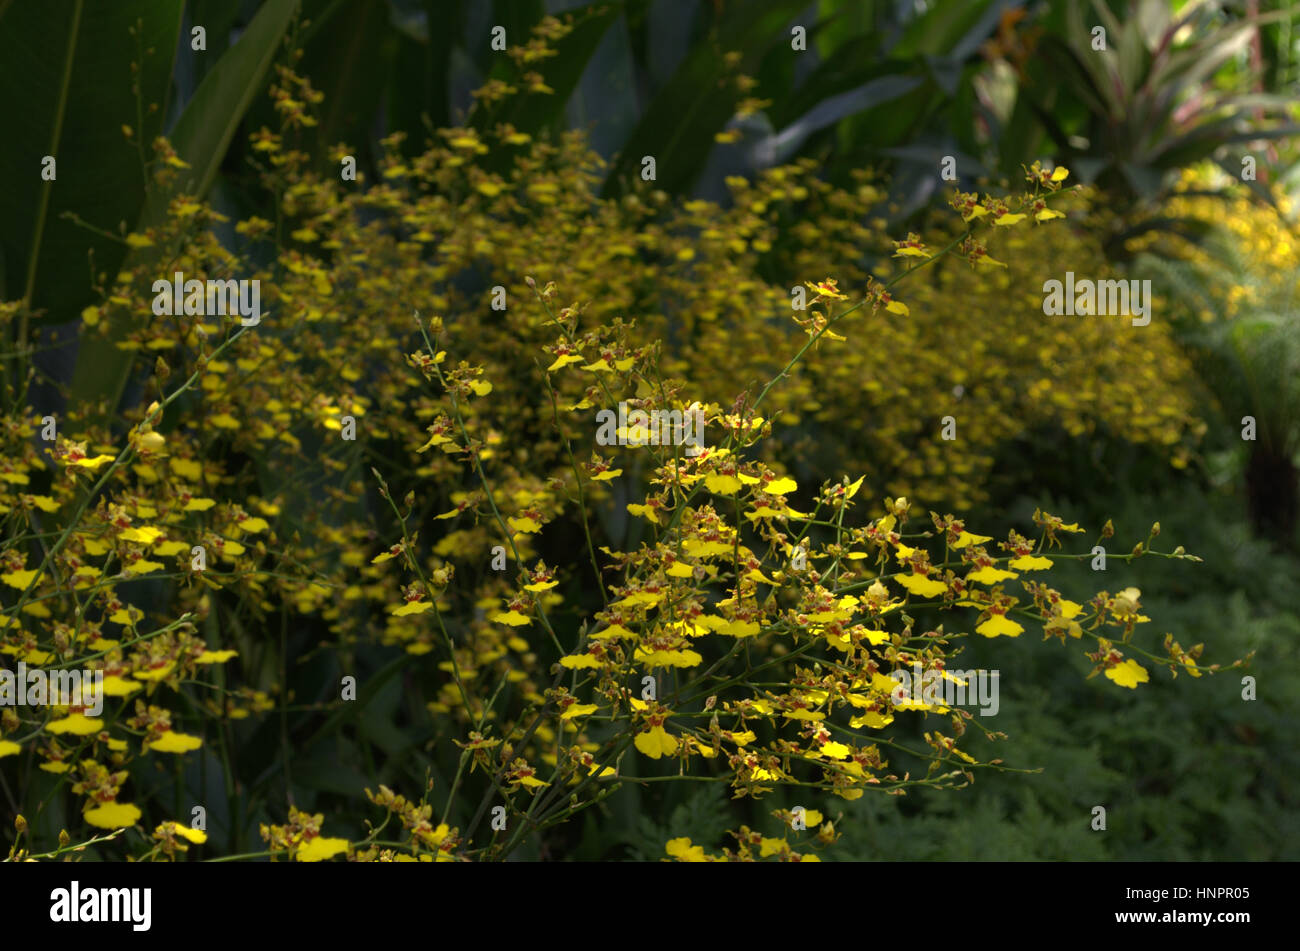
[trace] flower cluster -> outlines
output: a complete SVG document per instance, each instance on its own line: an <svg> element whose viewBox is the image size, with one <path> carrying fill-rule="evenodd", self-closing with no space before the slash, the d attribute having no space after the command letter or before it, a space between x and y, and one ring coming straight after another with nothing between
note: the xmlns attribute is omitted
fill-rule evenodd
<svg viewBox="0 0 1300 951"><path fill-rule="evenodd" d="M128 794L139 762L216 751L233 788L234 748L278 712L282 765L313 752L373 696L352 672L377 649L402 673L416 731L448 777L438 821L429 795L414 803L383 786L368 799L407 832L403 841L323 837L325 816L288 808L286 825L258 825L271 857L386 861L500 857L656 768L697 771L749 798L792 784L842 798L961 784L985 767L957 745L973 714L913 696L897 701L896 669L941 670L962 641L1022 634L1095 641L1095 668L1125 688L1148 679L1142 661L1196 674L1215 669L1167 638L1164 658L1140 646L1138 592L1067 596L1044 580L1059 561L1087 556L1053 549L1081 527L1039 512L1032 540L986 516L917 515L915 502L963 511L983 500L995 450L1022 428L1053 423L1078 434L1101 428L1183 459L1197 432L1174 345L1154 325L1140 353L1117 342L1115 325L1044 322L1035 300L1045 260L1103 268L1095 240L1054 220L1087 212L1086 200L1035 164L1024 196L957 196L936 240L883 238L884 196L865 175L849 190L819 182L808 162L733 181L730 208L636 187L618 201L596 198L602 164L576 133L538 141L506 124L444 130L423 152L389 136L375 181L322 178L294 145L321 96L285 68L271 91L282 126L252 135L253 166L282 219L240 219L232 250L213 231L225 218L175 186L183 161L156 143L152 186L171 197L165 221L124 239L132 254L83 315L83 345L106 344L144 393L115 413L73 404L46 440L44 414L9 383L0 427L0 652L33 667L102 672L107 711L92 718L80 706L3 709L0 757L15 765L20 804L36 807L31 761L80 798L84 823L107 830L154 825L152 857L172 858L205 838ZM198 279L258 279L269 315L255 328L215 314L142 320L162 268ZM596 440L595 415L626 404L648 414L703 413L700 446L640 439L623 424L613 446ZM550 93L537 71L563 30L550 19L516 55L519 80L488 85L483 103ZM296 655L322 651L343 678L302 699L289 686ZM742 827L730 858L816 858ZM949 724L954 737L927 729L924 750L900 740L890 725L912 715ZM937 418L956 413L964 438L941 439ZM806 826L828 845L835 830L810 809ZM670 856L705 859L703 848L674 839ZM19 318L21 303L0 304L0 324ZM1116 560L1160 555L1146 542Z"/></svg>

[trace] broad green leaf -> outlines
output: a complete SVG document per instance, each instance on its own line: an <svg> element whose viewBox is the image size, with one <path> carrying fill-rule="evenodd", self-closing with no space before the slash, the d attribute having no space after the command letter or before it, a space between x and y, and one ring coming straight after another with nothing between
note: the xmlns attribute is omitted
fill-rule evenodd
<svg viewBox="0 0 1300 951"><path fill-rule="evenodd" d="M491 49L491 30L498 26L504 28L507 49L526 44L531 37L531 30L546 14L547 4L542 0L491 0L487 21L487 28L477 39L482 42L469 51L475 62L485 74L498 75L497 70L511 63L506 51ZM488 0L474 0L473 4L465 5L488 7ZM431 22L431 30L437 26ZM444 2L441 6L452 5Z"/></svg>
<svg viewBox="0 0 1300 951"><path fill-rule="evenodd" d="M422 35L409 35L404 31L400 34L394 60L392 81L388 86L388 128L409 133L405 146L413 154L421 149L427 135L423 122L426 116L431 127L440 128L450 125L450 95L453 65L453 51L464 32L463 8L457 3L446 9L436 0L424 0L424 30Z"/></svg>
<svg viewBox="0 0 1300 951"><path fill-rule="evenodd" d="M889 51L890 57L906 59L926 55L939 56L955 53L962 56L969 55L996 29L1001 5L993 7L993 0L939 0L908 25L899 44Z"/></svg>
<svg viewBox="0 0 1300 951"><path fill-rule="evenodd" d="M398 44L398 33L390 23L388 3L382 0L332 0L326 5L320 0L312 0L312 4L304 5L304 14L311 22L304 38L304 55L297 68L325 98L319 107L314 148L310 149L320 166L329 165L329 173L337 175L338 167L330 155L331 147L341 142L364 152L376 125L375 120ZM312 7L324 7L317 13Z"/></svg>
<svg viewBox="0 0 1300 951"><path fill-rule="evenodd" d="M776 163L783 163L791 159L799 147L813 132L838 123L845 118L892 103L913 92L926 81L919 75L884 75L856 89L830 97L793 122L773 137Z"/></svg>
<svg viewBox="0 0 1300 951"><path fill-rule="evenodd" d="M250 103L261 90L282 39L297 6L297 0L268 0L238 39L206 77L169 136L178 155L191 166L181 173L179 186L192 195L204 196L212 184L222 159ZM117 404L131 371L133 355L114 346L127 329L124 320L111 325L108 337L84 337L80 345L72 386L73 402L89 407L102 401L110 413ZM150 192L137 227L146 228L161 220L166 212L168 196Z"/></svg>
<svg viewBox="0 0 1300 951"><path fill-rule="evenodd" d="M633 180L640 177L643 156L653 156L656 162L656 187L670 193L686 192L702 169L714 143L714 137L734 114L740 95L730 77L756 68L766 50L783 42L789 50L790 34L785 28L806 5L802 0L756 0L728 12L715 33L694 45L672 78L652 101L611 167L602 192L608 197L623 192ZM734 70L724 64L725 53L741 54ZM789 55L805 55L792 50Z"/></svg>
<svg viewBox="0 0 1300 951"><path fill-rule="evenodd" d="M46 323L72 320L93 298L91 270L113 277L125 254L126 244L82 227L63 215L73 213L95 228L115 233L134 224L146 191L142 155L151 158L147 144L159 133L181 21L182 0L122 0L112 3L77 2L0 4L0 123L7 143L0 151L0 215L1 299L27 298ZM138 112L130 64L140 60L140 100L144 107ZM42 160L47 155L55 157L55 181L42 179ZM134 127L131 141L124 134L123 125Z"/></svg>
<svg viewBox="0 0 1300 951"><path fill-rule="evenodd" d="M502 121L513 125L517 130L532 134L557 123L571 94L581 78L590 59L610 26L622 13L621 4L613 0L606 1L564 11L560 18L573 17L573 30L551 45L557 54L525 68L540 73L552 93L531 93L521 88L517 94L503 101L498 108L491 110L476 109L472 117L472 124L481 130ZM524 42L528 38L526 33L516 38L515 42Z"/></svg>

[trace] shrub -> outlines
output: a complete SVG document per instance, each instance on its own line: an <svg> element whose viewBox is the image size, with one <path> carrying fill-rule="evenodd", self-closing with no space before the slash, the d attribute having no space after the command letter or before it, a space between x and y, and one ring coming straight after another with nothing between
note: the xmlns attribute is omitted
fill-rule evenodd
<svg viewBox="0 0 1300 951"><path fill-rule="evenodd" d="M851 196L815 183L807 166L774 171L727 212L694 201L674 209L653 191L603 203L591 195L595 159L574 135L551 145L499 127L489 135L451 128L425 154L403 159L394 136L380 181L365 188L314 176L291 141L317 94L286 69L273 90L285 127L253 137L278 220L244 216L229 247L217 238L226 218L188 194L171 194L167 225L122 239L137 252L84 315L84 342L127 354L124 406L71 404L59 417L53 451L35 438L49 423L25 402L29 373L8 388L3 487L3 651L34 667L102 670L111 708L101 717L76 701L25 716L5 708L1 746L36 846L53 840L63 789L78 795L84 824L105 830L154 827L151 839L115 847L131 856L172 857L205 837L184 811L220 775L229 851L255 823L271 857L501 858L612 795L622 785L692 776L755 799L783 785L845 798L963 785L1001 760L977 761L959 743L978 717L892 675L919 668L937 680L965 641L1035 631L1088 644L1091 670L1128 689L1150 678L1144 662L1199 676L1201 646L1142 646L1139 590L1068 598L1033 574L1094 553L1056 551L1083 527L1039 511L1029 538L984 516L922 515L897 491L870 507L874 479L972 502L1008 416L1034 403L1067 428L1102 425L1174 448L1189 426L1176 386L1152 407L1138 384L1117 384L1103 407L1046 398L1040 382L1008 378L1030 351L1074 374L1149 380L1178 367L1137 358L1108 330L1030 321L1014 335L991 324L944 336L936 322L954 293L987 306L1023 286L1020 255L1048 251L1070 200L1058 176L1033 167L1026 194L953 199L967 226L930 249L916 236L879 248L873 275L850 246L867 235L852 219L877 197L867 185ZM176 271L188 279L258 279L269 314L255 327L202 314L145 320ZM789 424L809 419L830 431L854 404L854 372L878 415L844 420L858 478L807 475L809 453ZM610 447L590 420L623 404L637 411L704 415L697 445L639 445L640 423L617 423ZM934 395L969 385L971 446L933 442ZM785 259L809 269L807 310L790 311L792 276L774 286L760 275ZM807 855L743 827L733 857ZM363 771L386 822L364 831L350 814ZM178 160L157 142L154 187L173 188ZM896 713L927 718L918 746L891 732ZM1116 559L1192 556L1151 547L1159 526ZM323 749L335 752L354 777L323 777ZM854 304L826 274L836 270L865 291ZM784 251L782 217L810 219ZM188 772L150 769L165 757L198 761ZM703 848L677 839L668 854L703 859ZM387 782L422 789L419 801L396 794ZM968 274L995 275L982 298ZM394 816L407 835L380 838ZM937 267L946 255L976 271ZM1025 232L1004 246L986 235Z"/></svg>

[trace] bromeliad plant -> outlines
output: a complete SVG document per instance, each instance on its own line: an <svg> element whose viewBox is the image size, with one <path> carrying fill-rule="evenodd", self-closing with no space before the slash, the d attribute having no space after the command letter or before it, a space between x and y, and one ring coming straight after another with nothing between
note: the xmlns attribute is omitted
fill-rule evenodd
<svg viewBox="0 0 1300 951"><path fill-rule="evenodd" d="M962 223L929 248L918 234L885 245L869 269L856 244L875 193L829 190L803 166L772 171L731 211L639 191L613 202L593 198L598 163L576 135L544 143L508 128L444 130L425 154L403 159L394 140L378 184L319 178L293 142L318 94L287 69L273 90L283 127L254 135L257 170L277 215L238 220L233 250L215 237L225 218L182 188L184 164L160 139L148 171L168 213L163 224L120 238L134 253L83 315L83 348L107 354L109 406L77 399L56 415L33 406L31 353L14 353L6 382L0 488L0 651L33 668L101 670L109 700L102 717L83 707L6 707L0 714L0 771L20 828L13 855L51 855L61 827L150 830L80 841L97 852L166 859L211 847L190 803L220 815L227 856L417 860L497 857L562 846L553 830L628 784L692 777L756 799L783 786L824 797L962 785L987 768L958 745L973 716L924 695L897 695L896 669L943 670L967 642L1030 631L1088 644L1095 672L1134 689L1155 665L1201 674L1200 647L1142 647L1139 591L1068 598L1044 580L1058 560L1096 557L1057 549L1081 527L1040 511L1032 538L978 516L915 515L907 492L875 492L865 452L850 479L807 474L798 417L864 429L841 369L882 393L883 367L923 355L916 378L882 409L899 428L924 394L953 387L928 379L929 351L951 344L942 288L967 297L973 274L1002 302L1036 250L1067 240L1065 170L1027 169L1030 188L1019 196L955 195ZM1126 363L1177 376L1176 364L1135 355L1098 329L1048 327L1038 314L1012 337L998 324L970 329L960 371L980 379L971 419L1018 412L1008 370L1051 338L1090 353L1118 377ZM209 315L145 320L158 278L260 279L267 317L242 330ZM623 403L642 412L703 410L703 446L601 443L592 418ZM1116 389L1114 405L1134 405L1133 437L1176 446L1192 424L1178 387ZM951 446L952 470L924 488L941 510L946 485L967 501L992 437L973 435L974 448L925 440L927 460ZM790 275L765 278L787 250L805 278L835 271L864 294L852 305L835 279L806 282L807 309L791 311ZM890 487L920 477L904 434L890 433ZM806 855L743 827L733 857ZM365 781L386 820L367 830L353 813ZM390 683L407 702L394 725L375 712ZM1149 538L1113 560L1191 555L1153 550ZM704 859L703 847L674 839L669 855ZM779 226L814 207L821 229ZM1066 399L1062 419L1086 428L1086 409ZM914 744L903 727L940 716ZM18 301L0 310L7 325L26 317ZM322 783L320 761L347 775ZM937 287L905 280L926 267ZM424 787L417 802L389 786ZM1152 326L1151 353L1169 343Z"/></svg>

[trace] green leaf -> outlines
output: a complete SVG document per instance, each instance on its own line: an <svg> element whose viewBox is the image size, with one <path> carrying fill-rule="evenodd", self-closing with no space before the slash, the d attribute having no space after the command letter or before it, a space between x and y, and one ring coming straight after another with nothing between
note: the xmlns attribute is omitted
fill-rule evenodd
<svg viewBox="0 0 1300 951"><path fill-rule="evenodd" d="M303 12L311 22L304 38L304 55L295 70L309 79L313 87L324 94L315 131L315 147L311 149L319 166L328 166L331 174L337 175L338 165L331 162L330 148L341 142L363 152L372 135L384 88L398 44L398 32L390 23L388 5L382 0L333 0L327 8L316 14L307 6Z"/></svg>
<svg viewBox="0 0 1300 951"><path fill-rule="evenodd" d="M801 0L757 0L729 11L715 33L693 46L684 61L646 110L611 167L603 189L605 198L622 193L640 173L643 156L650 155L656 159L656 187L672 194L686 193L703 168L714 143L714 137L734 114L740 95L733 80L736 72L745 73L757 67L767 49L784 42L788 50L790 33L784 29L807 4ZM741 54L734 70L723 61L728 52ZM804 55L791 50L789 55Z"/></svg>
<svg viewBox="0 0 1300 951"><path fill-rule="evenodd" d="M996 29L1000 9L990 10L992 0L940 0L908 25L899 44L890 51L891 58L906 58L947 55L959 47L970 47L981 42ZM960 50L965 56L974 51Z"/></svg>
<svg viewBox="0 0 1300 951"><path fill-rule="evenodd" d="M161 129L163 102L169 87L182 14L182 0L124 0L112 3L77 3L11 3L0 7L0 87L5 91L0 113L6 144L0 151L0 217L1 299L26 298L48 323L72 320L93 298L90 261L97 272L115 275L127 248L122 242L94 233L61 216L72 211L92 226L114 233L135 222L146 189L139 140L147 144ZM139 120L130 67L143 50L139 88L145 119ZM56 180L42 180L42 159L47 154L56 159ZM132 126L137 140L127 141L121 126ZM149 116L151 102L160 107Z"/></svg>
<svg viewBox="0 0 1300 951"><path fill-rule="evenodd" d="M484 73L498 75L497 70L512 62L505 51L493 49L491 45L491 30L499 25L505 29L505 41L508 49L527 43L531 36L531 30L546 14L546 5L543 0L492 0L491 9L486 31L479 38L482 42L469 51L475 62ZM430 29L434 29L437 25L431 20ZM442 6L452 5L443 2ZM477 0L478 4L485 0Z"/></svg>
<svg viewBox="0 0 1300 951"><path fill-rule="evenodd" d="M227 0L187 0L188 25L191 29L196 26L204 26L206 37L206 51L192 57L194 82L196 87L229 47L231 31L241 20L241 4ZM187 33L185 45L189 45L190 37Z"/></svg>
<svg viewBox="0 0 1300 951"><path fill-rule="evenodd" d="M790 160L798 146L813 133L828 126L836 124L847 117L859 115L895 102L912 93L925 83L925 78L915 75L896 74L881 76L856 89L830 97L793 122L774 137L776 148L776 162L781 163ZM912 113L914 119L918 113Z"/></svg>
<svg viewBox="0 0 1300 951"><path fill-rule="evenodd" d="M475 110L472 123L476 128L483 129L500 122L510 123L519 131L534 134L543 128L556 125L563 115L565 105L582 76L591 57L612 23L623 13L621 4L605 0L579 8L567 10L561 16L573 18L573 30L551 45L556 55L527 68L542 74L545 83L554 91L549 94L532 94L521 88L519 93L506 99L497 110Z"/></svg>
<svg viewBox="0 0 1300 951"><path fill-rule="evenodd" d="M191 194L204 197L214 180L222 159L249 105L261 89L288 26L297 8L297 0L268 0L240 37L205 78L169 136L178 155L191 166L180 175L178 186ZM103 402L108 412L115 408L128 379L133 362L133 355L114 346L129 329L122 319L113 323L108 336L82 338L72 382L72 400L76 405L89 406ZM148 196L137 228L144 229L164 219L169 197L154 190ZM144 249L156 255L155 249Z"/></svg>
<svg viewBox="0 0 1300 951"><path fill-rule="evenodd" d="M281 41L298 4L298 0L267 0L238 41L220 60L197 90L169 137L179 156L193 167L181 175L181 185L194 195L205 195L214 180L221 162L245 113L262 90ZM160 219L165 209L165 196L150 195L145 215L146 224Z"/></svg>
<svg viewBox="0 0 1300 951"><path fill-rule="evenodd" d="M405 146L413 155L419 150L426 134L421 122L426 115L432 127L439 128L450 125L450 93L453 64L453 50L464 31L464 11L458 3L443 11L436 0L424 0L425 36L415 36L402 33L399 37L393 68L393 80L388 87L388 128L409 132Z"/></svg>

